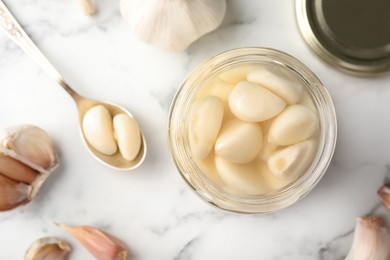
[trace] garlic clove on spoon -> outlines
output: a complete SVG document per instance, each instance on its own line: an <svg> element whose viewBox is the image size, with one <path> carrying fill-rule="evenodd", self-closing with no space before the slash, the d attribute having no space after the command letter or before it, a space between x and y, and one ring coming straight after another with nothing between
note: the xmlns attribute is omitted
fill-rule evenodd
<svg viewBox="0 0 390 260"><path fill-rule="evenodd" d="M390 234L381 217L377 216L369 216L367 217L362 217L357 219L356 227L352 245L350 250L345 260L386 260L390 259Z"/></svg>
<svg viewBox="0 0 390 260"><path fill-rule="evenodd" d="M38 127L30 125L22 125L6 129L0 133L0 211L10 210L24 204L28 203L35 197L41 186L50 174L58 165L58 158L56 150L50 137L44 130Z"/></svg>
<svg viewBox="0 0 390 260"><path fill-rule="evenodd" d="M145 42L156 46L163 50L172 52L184 50L193 42L203 35L216 29L221 24L226 11L226 0L193 0L189 1L185 0L121 0L120 5L121 13L124 19L127 20L138 38Z"/></svg>
<svg viewBox="0 0 390 260"><path fill-rule="evenodd" d="M71 249L68 243L61 239L54 237L45 237L35 241L29 248L25 256L25 260L65 260Z"/></svg>

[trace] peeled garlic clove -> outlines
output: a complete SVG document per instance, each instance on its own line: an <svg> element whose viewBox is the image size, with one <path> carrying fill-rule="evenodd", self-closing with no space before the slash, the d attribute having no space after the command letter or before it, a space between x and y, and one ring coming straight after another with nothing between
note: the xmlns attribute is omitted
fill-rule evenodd
<svg viewBox="0 0 390 260"><path fill-rule="evenodd" d="M266 88L283 99L288 105L296 104L301 98L303 90L301 84L292 76L283 71L276 68L272 69L266 67L262 67L257 69L253 70L248 73L247 80L260 85Z"/></svg>
<svg viewBox="0 0 390 260"><path fill-rule="evenodd" d="M0 174L1 174L16 181L31 184L35 181L38 176L39 173L35 170L19 161L9 156L0 153Z"/></svg>
<svg viewBox="0 0 390 260"><path fill-rule="evenodd" d="M61 224L59 224L60 227L67 231L81 242L87 250L99 260L127 260L128 252L124 243L117 238L110 235L94 227L88 226L81 226L73 227Z"/></svg>
<svg viewBox="0 0 390 260"><path fill-rule="evenodd" d="M156 46L165 51L179 51L183 50L193 42L203 35L217 28L222 21L226 11L226 0L193 0L189 1L181 0L172 1L160 0L120 0L120 10L123 17L130 25L138 38L145 42Z"/></svg>
<svg viewBox="0 0 390 260"><path fill-rule="evenodd" d="M98 151L104 154L109 155L114 155L117 151L117 144L114 138L112 118L110 113L107 108L102 105L98 105L89 109L85 114L82 122L83 130L85 136L88 143L89 144Z"/></svg>
<svg viewBox="0 0 390 260"><path fill-rule="evenodd" d="M264 180L253 164L237 164L226 161L222 158L216 157L215 160L217 170L220 177L226 185L226 189L231 193L238 196L244 195L247 196L253 196L262 194L268 191L268 188Z"/></svg>
<svg viewBox="0 0 390 260"><path fill-rule="evenodd" d="M213 147L221 126L223 116L224 112L223 107L223 103L220 98L214 96L210 96L203 99L197 104L195 106L190 116L189 131L189 141L191 150L198 159L203 159L209 154Z"/></svg>
<svg viewBox="0 0 390 260"><path fill-rule="evenodd" d="M5 211L13 209L21 205L28 203L30 199L32 189L31 186L21 183L17 182L6 177L0 174L0 211Z"/></svg>
<svg viewBox="0 0 390 260"><path fill-rule="evenodd" d="M37 240L30 246L25 256L25 260L65 260L71 249L68 243L65 241L55 237L46 237Z"/></svg>
<svg viewBox="0 0 390 260"><path fill-rule="evenodd" d="M222 72L219 76L219 78L226 82L234 85L241 81L245 81L247 80L247 76L250 70L251 71L258 66L254 65L241 65L234 68L232 68L226 71L227 72Z"/></svg>
<svg viewBox="0 0 390 260"><path fill-rule="evenodd" d="M13 151L23 162L29 165L34 168L41 168L44 170L49 170L57 165L57 156L55 148L53 143L49 135L42 129L38 127L30 125L25 125L16 128L10 132L10 134L4 139L3 143L6 149Z"/></svg>
<svg viewBox="0 0 390 260"><path fill-rule="evenodd" d="M302 105L293 105L288 107L281 113L275 118L269 130L269 136L270 140L276 144L285 146L301 142L310 138L318 131L319 127L319 121L317 115L313 111L306 107Z"/></svg>
<svg viewBox="0 0 390 260"><path fill-rule="evenodd" d="M254 159L260 151L262 142L262 130L259 124L255 123L250 123L241 121L236 119L237 120L232 120L224 124L221 129L218 137L215 144L215 151L216 155L230 162L237 163L248 163Z"/></svg>
<svg viewBox="0 0 390 260"><path fill-rule="evenodd" d="M256 167L259 172L263 178L266 184L270 189L270 191L274 191L275 192L281 190L281 189L286 187L292 183L292 181L291 180L287 180L276 178L274 174L272 174L268 167L267 163L262 160L258 160L255 164Z"/></svg>
<svg viewBox="0 0 390 260"><path fill-rule="evenodd" d="M316 152L317 145L315 140L308 140L303 142L292 145L280 150L278 150L271 154L267 162L268 166L270 170L277 178L281 179L290 180L294 180L304 173L311 164Z"/></svg>
<svg viewBox="0 0 390 260"><path fill-rule="evenodd" d="M371 216L367 217L362 217L357 219L353 241L351 248L345 260L386 260L390 259L390 234L388 229L385 225L383 220L378 216Z"/></svg>
<svg viewBox="0 0 390 260"><path fill-rule="evenodd" d="M231 93L229 99L229 106L233 114L238 118L244 121L251 122L257 122L264 121L273 117L280 113L285 107L286 103L279 97L274 94L268 90L254 83L246 81L240 81L236 86Z"/></svg>
<svg viewBox="0 0 390 260"><path fill-rule="evenodd" d="M117 114L113 119L113 124L115 136L116 137L120 153L125 159L131 161L135 159L139 152L141 147L141 135L139 127L137 123L134 119L129 116L125 114Z"/></svg>
<svg viewBox="0 0 390 260"><path fill-rule="evenodd" d="M382 201L385 206L390 210L390 183L385 185L384 185L378 190L378 194Z"/></svg>

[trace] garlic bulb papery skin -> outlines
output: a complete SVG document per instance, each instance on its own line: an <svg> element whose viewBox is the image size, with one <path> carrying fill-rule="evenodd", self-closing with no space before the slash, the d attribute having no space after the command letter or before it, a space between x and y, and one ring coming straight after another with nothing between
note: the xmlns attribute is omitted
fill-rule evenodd
<svg viewBox="0 0 390 260"><path fill-rule="evenodd" d="M383 220L378 216L359 217L357 220L352 246L346 260L390 260L390 235L389 231L385 225Z"/></svg>
<svg viewBox="0 0 390 260"><path fill-rule="evenodd" d="M20 125L3 130L0 135L0 211L10 210L31 201L37 194L41 186L48 177L58 166L58 155L50 136L42 129L36 126L30 125ZM9 198L12 194L12 199Z"/></svg>
<svg viewBox="0 0 390 260"><path fill-rule="evenodd" d="M120 8L122 16L130 25L136 36L146 43L154 45L165 51L174 52L181 51L188 47L193 42L205 34L214 30L221 24L226 12L226 0L120 0Z"/></svg>
<svg viewBox="0 0 390 260"><path fill-rule="evenodd" d="M56 237L45 237L35 241L29 248L25 256L25 260L66 260L71 248L67 242L63 240Z"/></svg>

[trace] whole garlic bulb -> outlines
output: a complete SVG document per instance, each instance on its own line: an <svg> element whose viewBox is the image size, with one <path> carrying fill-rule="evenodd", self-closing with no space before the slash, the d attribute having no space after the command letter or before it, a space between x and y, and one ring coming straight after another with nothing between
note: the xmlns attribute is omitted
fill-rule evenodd
<svg viewBox="0 0 390 260"><path fill-rule="evenodd" d="M163 50L172 52L184 50L193 42L203 35L216 29L221 23L224 17L226 10L226 0L121 0L120 5L122 16L129 22L137 37L145 42L156 46Z"/></svg>
<svg viewBox="0 0 390 260"><path fill-rule="evenodd" d="M58 158L56 150L50 136L42 129L38 127L30 125L23 125L7 129L0 133L0 211L5 211L15 208L20 205L30 202L36 195L43 183L51 173L58 165Z"/></svg>

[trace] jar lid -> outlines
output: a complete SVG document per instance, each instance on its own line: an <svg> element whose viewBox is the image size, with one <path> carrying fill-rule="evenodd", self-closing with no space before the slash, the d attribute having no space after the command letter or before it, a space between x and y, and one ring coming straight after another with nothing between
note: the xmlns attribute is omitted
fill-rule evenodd
<svg viewBox="0 0 390 260"><path fill-rule="evenodd" d="M358 74L371 74L390 70L390 1L388 0L318 0L296 0L296 14L299 26L302 34L307 43L317 55L332 65L347 72Z"/></svg>

